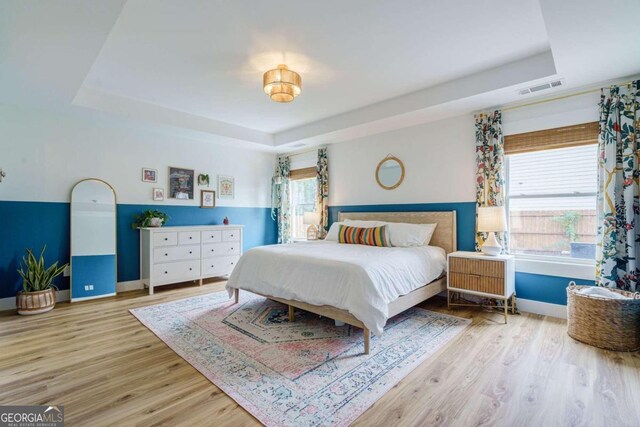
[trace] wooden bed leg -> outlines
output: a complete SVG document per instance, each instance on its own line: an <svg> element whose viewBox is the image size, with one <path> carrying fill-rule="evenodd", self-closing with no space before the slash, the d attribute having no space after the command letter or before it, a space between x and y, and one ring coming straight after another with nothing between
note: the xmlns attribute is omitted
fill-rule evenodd
<svg viewBox="0 0 640 427"><path fill-rule="evenodd" d="M505 297L504 304L504 312L505 324L507 324L508 310L509 306L508 301L510 301L506 298Z"/></svg>
<svg viewBox="0 0 640 427"><path fill-rule="evenodd" d="M363 330L364 336L364 354L369 354L370 352L370 341L371 333L369 329L365 327Z"/></svg>
<svg viewBox="0 0 640 427"><path fill-rule="evenodd" d="M293 323L295 319L294 316L294 307L290 305L288 305L288 316L289 322Z"/></svg>
<svg viewBox="0 0 640 427"><path fill-rule="evenodd" d="M235 303L236 305L239 301L239 289L235 288L237 289L234 289L234 293Z"/></svg>
<svg viewBox="0 0 640 427"><path fill-rule="evenodd" d="M203 284L203 280L201 277L199 280L199 286L202 286Z"/></svg>

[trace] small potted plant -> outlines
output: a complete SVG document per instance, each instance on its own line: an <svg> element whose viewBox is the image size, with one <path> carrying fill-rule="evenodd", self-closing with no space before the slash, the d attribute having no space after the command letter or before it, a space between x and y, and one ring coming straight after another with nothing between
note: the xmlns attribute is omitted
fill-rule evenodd
<svg viewBox="0 0 640 427"><path fill-rule="evenodd" d="M205 185L208 187L210 183L210 178L208 174L199 174L198 177L198 184L202 186L206 186Z"/></svg>
<svg viewBox="0 0 640 427"><path fill-rule="evenodd" d="M41 251L39 258L36 258L31 249L27 249L27 255L23 257L22 264L18 272L23 280L23 291L19 292L16 297L16 303L18 314L25 315L30 315L48 312L55 307L57 287L52 284L53 279L62 274L68 265L68 263L58 267L58 260L46 269L45 266L44 254L46 246Z"/></svg>
<svg viewBox="0 0 640 427"><path fill-rule="evenodd" d="M157 210L147 210L136 216L132 224L132 228L134 229L146 227L160 227L166 224L166 222L171 218L166 214Z"/></svg>

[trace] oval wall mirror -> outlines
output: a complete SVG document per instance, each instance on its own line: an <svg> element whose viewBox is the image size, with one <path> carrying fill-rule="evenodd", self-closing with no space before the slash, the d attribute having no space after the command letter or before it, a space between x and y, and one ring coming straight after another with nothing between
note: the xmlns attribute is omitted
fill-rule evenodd
<svg viewBox="0 0 640 427"><path fill-rule="evenodd" d="M77 301L115 295L116 291L116 195L114 189L107 183L99 179L86 179L77 183L74 187L71 194L71 301Z"/></svg>
<svg viewBox="0 0 640 427"><path fill-rule="evenodd" d="M381 187L387 190L391 190L397 188L402 183L405 174L405 170L403 162L395 156L389 155L378 164L376 171L376 180Z"/></svg>

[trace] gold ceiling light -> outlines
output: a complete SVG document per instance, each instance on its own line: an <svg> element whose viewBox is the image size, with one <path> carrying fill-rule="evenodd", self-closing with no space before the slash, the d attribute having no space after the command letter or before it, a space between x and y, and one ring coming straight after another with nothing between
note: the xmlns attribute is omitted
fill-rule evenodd
<svg viewBox="0 0 640 427"><path fill-rule="evenodd" d="M263 85L265 93L274 101L284 103L290 102L301 93L301 78L299 74L289 69L286 65L280 64L277 68L265 72L263 76Z"/></svg>

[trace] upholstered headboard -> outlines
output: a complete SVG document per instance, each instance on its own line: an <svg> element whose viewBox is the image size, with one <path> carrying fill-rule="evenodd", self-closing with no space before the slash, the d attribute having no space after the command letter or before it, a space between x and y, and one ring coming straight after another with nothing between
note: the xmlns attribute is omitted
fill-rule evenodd
<svg viewBox="0 0 640 427"><path fill-rule="evenodd" d="M346 219L359 220L366 220L409 223L420 224L438 224L429 245L441 247L448 253L453 252L457 250L456 221L456 210L451 211L423 212L339 212L338 217L339 222Z"/></svg>

